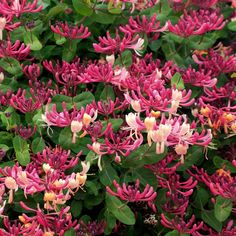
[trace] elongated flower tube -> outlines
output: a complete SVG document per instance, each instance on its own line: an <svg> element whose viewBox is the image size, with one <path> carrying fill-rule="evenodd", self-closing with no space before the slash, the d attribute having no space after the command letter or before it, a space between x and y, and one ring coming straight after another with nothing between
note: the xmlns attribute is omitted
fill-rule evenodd
<svg viewBox="0 0 236 236"><path fill-rule="evenodd" d="M49 164L50 166L53 170L57 170L62 172L67 170L68 169L73 167L78 164L78 159L81 154L81 152L80 152L75 156L77 157L72 157L70 154L70 150L63 150L60 146L56 146L54 149L47 147L41 152L43 153L38 153L38 154L32 157L32 158L39 168L41 168L43 164Z"/></svg>
<svg viewBox="0 0 236 236"><path fill-rule="evenodd" d="M206 56L201 55L197 53L194 53L192 57L194 61L198 64L200 69L204 69L205 71L209 70L210 71L212 76L218 76L222 73L227 73L234 72L236 69L236 57L232 52L231 48L226 48L221 45L216 49L210 49L206 52Z"/></svg>
<svg viewBox="0 0 236 236"><path fill-rule="evenodd" d="M185 84L190 84L194 86L201 87L211 87L215 86L217 82L217 78L213 78L211 75L211 71L206 72L203 70L196 71L196 70L191 67L190 67L182 73L182 77Z"/></svg>
<svg viewBox="0 0 236 236"><path fill-rule="evenodd" d="M10 101L10 104L13 108L18 110L24 113L32 112L40 108L43 105L39 102L41 101L32 101L34 100L30 97L31 98L26 98L26 90L23 90L19 89L16 95L13 95Z"/></svg>
<svg viewBox="0 0 236 236"><path fill-rule="evenodd" d="M68 22L62 23L64 22L58 22L54 27L52 24L51 29L51 30L57 34L58 34L64 37L71 39L84 39L89 37L91 33L88 31L88 27L84 27L84 25L80 25L80 27L76 26L69 25Z"/></svg>
<svg viewBox="0 0 236 236"><path fill-rule="evenodd" d="M202 8L209 8L217 4L218 2L218 0L205 0L204 2L200 0L191 0L192 4Z"/></svg>
<svg viewBox="0 0 236 236"><path fill-rule="evenodd" d="M21 125L16 127L15 130L15 132L19 135L24 139L26 140L33 136L35 133L37 129L37 126L31 127L30 123L29 125L28 123L28 127L23 127L22 124Z"/></svg>
<svg viewBox="0 0 236 236"><path fill-rule="evenodd" d="M39 12L42 10L43 6L41 5L37 7L38 1L39 0L35 0L31 3L27 3L27 0L12 0L8 1L6 0L2 0L0 4L0 12L1 14L10 15L15 15L16 17L20 17L21 14L29 12L33 13L38 12Z"/></svg>
<svg viewBox="0 0 236 236"><path fill-rule="evenodd" d="M181 217L175 216L174 219L170 220L167 219L163 213L161 215L161 224L166 227L172 229L177 230L179 234L183 233L190 234L196 233L199 229L201 229L203 225L203 222L201 222L198 224L194 223L195 221L195 216L193 215L188 222L185 222L183 218Z"/></svg>
<svg viewBox="0 0 236 236"><path fill-rule="evenodd" d="M27 58L30 52L30 47L28 44L27 46L23 43L22 43L18 40L16 40L14 44L10 43L12 42L8 40L9 41L1 41L0 44L0 58L11 57L12 57L18 60L23 60Z"/></svg>
<svg viewBox="0 0 236 236"><path fill-rule="evenodd" d="M188 173L195 177L198 181L205 183L213 195L219 195L224 198L232 200L233 204L236 204L236 185L235 187L236 176L232 177L230 172L229 170L219 169L213 174L212 175L208 175L206 171L202 168L200 169L194 166L193 165L194 172L189 170L188 169Z"/></svg>
<svg viewBox="0 0 236 236"><path fill-rule="evenodd" d="M225 25L224 19L223 15L219 15L219 14L216 10L208 9L210 10L201 9L199 10L192 10L187 12L185 9L184 14L185 15L182 15L180 19L176 25L171 25L173 24L169 21L168 20L169 27L169 31L182 37L188 37L192 35L201 35L206 33L207 32L215 30L221 30Z"/></svg>
<svg viewBox="0 0 236 236"><path fill-rule="evenodd" d="M112 195L115 196L119 197L122 200L132 202L148 202L148 204L155 212L156 210L155 206L153 202L155 199L157 195L157 194L151 186L147 184L142 193L139 189L140 181L141 180L137 179L135 185L136 186L129 185L127 186L124 182L122 186L120 186L116 181L115 179L113 182L115 189L116 187L117 192L112 191L110 187L108 185L106 188L107 192Z"/></svg>
<svg viewBox="0 0 236 236"><path fill-rule="evenodd" d="M109 32L107 31L106 37L99 37L99 43L94 43L93 46L96 52L98 52L111 55L112 54L116 53L120 53L127 49L132 49L139 55L143 47L144 41L143 39L139 37L139 35L134 36L130 33L125 33L122 39L117 29L115 38L113 38L111 37Z"/></svg>
<svg viewBox="0 0 236 236"><path fill-rule="evenodd" d="M154 33L156 40L159 36L160 32L167 30L168 26L167 22L163 27L160 27L160 22L156 20L156 14L154 14L150 19L149 21L146 16L142 16L142 18L141 18L138 16L135 18L130 17L129 19L129 23L128 24L124 26L120 26L119 28L122 32L126 33L130 33L134 34L137 33L141 35L144 33L148 35L149 35L152 33Z"/></svg>

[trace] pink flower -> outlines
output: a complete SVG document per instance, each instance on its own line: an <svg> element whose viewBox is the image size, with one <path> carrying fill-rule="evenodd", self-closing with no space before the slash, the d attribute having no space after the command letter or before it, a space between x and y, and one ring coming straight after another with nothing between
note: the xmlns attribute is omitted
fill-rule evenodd
<svg viewBox="0 0 236 236"><path fill-rule="evenodd" d="M6 25L6 21L7 22L5 17L0 17L0 40L4 39L2 37L2 35L3 31Z"/></svg>
<svg viewBox="0 0 236 236"><path fill-rule="evenodd" d="M223 47L223 45L219 45L218 47L214 49L210 49L206 52L206 56L201 55L197 53L193 54L192 58L199 66L199 68L204 70L206 71L210 71L212 76L218 76L222 73L227 73L234 72L236 69L236 58L234 54L232 53L232 49L230 48Z"/></svg>
<svg viewBox="0 0 236 236"><path fill-rule="evenodd" d="M157 194L152 187L148 184L146 185L144 190L141 193L139 189L140 181L141 180L137 179L135 185L136 186L129 185L127 186L124 182L122 186L122 188L116 181L115 179L113 182L115 189L116 187L117 192L112 191L110 187L108 186L106 187L106 191L111 195L119 197L122 200L130 202L148 202L149 207L150 207L154 210L152 211L156 211L156 208L153 202L155 199L157 195Z"/></svg>
<svg viewBox="0 0 236 236"><path fill-rule="evenodd" d="M200 222L199 224L193 223L195 222L195 218L194 214L190 219L189 222L186 223L182 217L175 216L174 219L170 220L167 219L163 213L161 215L161 224L165 227L176 230L181 234L182 233L191 234L195 233L202 228L203 224L203 222Z"/></svg>
<svg viewBox="0 0 236 236"><path fill-rule="evenodd" d="M42 104L38 101L36 101L34 102L32 98L26 98L26 90L23 90L19 89L16 95L12 95L12 97L10 101L10 103L13 108L18 110L24 113L32 112L40 108Z"/></svg>
<svg viewBox="0 0 236 236"><path fill-rule="evenodd" d="M12 0L8 1L6 0L2 0L2 3L0 3L0 12L1 14L10 15L15 15L16 17L20 17L21 14L29 12L33 13L35 12L39 12L42 10L43 6L41 4L38 8L37 6L38 0L34 0L33 3L27 3L27 1L25 0Z"/></svg>
<svg viewBox="0 0 236 236"><path fill-rule="evenodd" d="M37 129L37 126L36 125L33 127L32 128L30 124L28 124L28 127L23 127L22 124L19 126L18 126L14 129L16 133L24 139L26 140L33 136L35 133Z"/></svg>
<svg viewBox="0 0 236 236"><path fill-rule="evenodd" d="M30 52L30 47L29 45L25 46L25 44L20 42L19 40L16 40L14 44L10 43L12 42L8 40L9 41L1 41L0 44L0 58L11 57L12 57L18 60L23 60L27 58Z"/></svg>
<svg viewBox="0 0 236 236"><path fill-rule="evenodd" d="M65 23L59 22L55 25L57 26L51 26L52 31L64 37L71 39L84 39L90 36L91 33L88 31L88 27L84 27L84 25L80 25L80 27L76 26L72 26L68 24L68 22Z"/></svg>
<svg viewBox="0 0 236 236"><path fill-rule="evenodd" d="M178 22L175 26L172 25L170 21L168 21L169 27L169 31L180 36L184 37L188 37L192 35L201 35L206 33L207 32L215 30L221 30L225 25L224 19L223 15L219 16L218 11L210 9L209 10L201 9L199 10L192 10L187 12L185 9L184 14L185 15L182 15Z"/></svg>
<svg viewBox="0 0 236 236"><path fill-rule="evenodd" d="M52 110L50 111L46 110L45 114L43 116L42 114L42 119L50 126L65 127L70 126L71 122L75 116L76 114L76 109L73 110L72 113L69 112L66 107L66 103L64 101L62 104L63 111L62 112L58 112L55 104L52 105Z"/></svg>
<svg viewBox="0 0 236 236"><path fill-rule="evenodd" d="M212 78L211 71L205 72L205 71L200 69L199 71L196 70L191 67L190 66L187 70L183 71L182 76L183 80L185 84L190 84L194 86L201 87L211 87L215 86L217 82L217 78Z"/></svg>
<svg viewBox="0 0 236 236"><path fill-rule="evenodd" d="M41 152L43 153L39 153L33 157L32 158L35 163L38 167L38 168L42 168L42 165L45 164L49 164L50 168L54 169L52 170L57 170L61 172L63 172L70 168L71 168L78 164L79 157L81 153L80 151L76 156L77 157L72 157L70 153L70 150L68 151L62 149L61 147L57 146L56 147L52 149L52 148L47 147Z"/></svg>
<svg viewBox="0 0 236 236"><path fill-rule="evenodd" d="M108 31L106 37L99 37L99 41L100 41L98 44L94 43L93 46L96 52L98 52L111 55L112 54L116 53L120 53L127 49L131 49L135 50L136 53L139 53L140 49L141 51L143 47L144 40L139 37L139 35L134 36L130 33L125 33L122 39L117 29L116 33L116 37L114 38L111 37L109 32Z"/></svg>
<svg viewBox="0 0 236 236"><path fill-rule="evenodd" d="M160 22L156 20L156 14L154 14L150 19L149 21L146 16L142 16L141 20L139 16L138 15L135 19L131 17L129 18L129 22L128 24L124 26L120 26L119 28L122 32L126 33L130 33L134 34L137 33L141 35L144 33L148 35L152 34L153 32L155 40L159 37L160 32L167 30L168 26L167 22L163 27L160 27Z"/></svg>

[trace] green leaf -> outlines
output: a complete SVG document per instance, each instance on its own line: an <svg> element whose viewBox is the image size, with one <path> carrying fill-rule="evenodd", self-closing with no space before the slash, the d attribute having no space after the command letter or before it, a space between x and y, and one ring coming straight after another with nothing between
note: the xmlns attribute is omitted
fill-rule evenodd
<svg viewBox="0 0 236 236"><path fill-rule="evenodd" d="M76 218L81 214L83 206L82 201L79 201L74 199L73 201L72 199L71 208L71 212L73 216L74 217Z"/></svg>
<svg viewBox="0 0 236 236"><path fill-rule="evenodd" d="M91 4L89 0L72 0L73 6L77 13L78 13L84 16L89 16L93 14L93 10L91 6Z"/></svg>
<svg viewBox="0 0 236 236"><path fill-rule="evenodd" d="M58 34L54 33L54 38L55 40L57 45L61 45L65 43L66 42L66 38Z"/></svg>
<svg viewBox="0 0 236 236"><path fill-rule="evenodd" d="M133 180L139 179L141 184L144 186L146 186L148 184L154 188L155 190L157 186L157 179L156 177L150 169L143 168L139 168L137 169L133 169L133 173L132 171L133 176Z"/></svg>
<svg viewBox="0 0 236 236"><path fill-rule="evenodd" d="M167 233L163 236L188 236L191 234L187 234L183 233L179 234L180 233L176 230L174 230L172 231Z"/></svg>
<svg viewBox="0 0 236 236"><path fill-rule="evenodd" d="M135 216L134 214L128 206L120 201L117 197L113 196L110 196L108 193L106 196L106 205L108 210L121 222L127 225L134 225L135 223Z"/></svg>
<svg viewBox="0 0 236 236"><path fill-rule="evenodd" d="M30 45L30 50L34 51L38 51L42 49L42 45L40 41L38 40L37 36L34 35L31 31L27 31L26 33L25 31L24 38L24 42L26 45Z"/></svg>
<svg viewBox="0 0 236 236"><path fill-rule="evenodd" d="M115 96L114 91L112 86L106 84L101 94L100 95L100 100L108 100L108 98L112 99L113 101L115 100Z"/></svg>
<svg viewBox="0 0 236 236"><path fill-rule="evenodd" d="M38 137L34 139L32 143L31 148L34 154L38 154L36 153L41 152L44 150L45 146L46 146L44 141L42 137Z"/></svg>
<svg viewBox="0 0 236 236"><path fill-rule="evenodd" d="M86 137L80 138L79 137L76 139L76 143L72 143L72 133L70 127L66 127L60 132L58 141L59 143L62 147L63 148L67 150L71 150L76 153L83 151L83 155L84 153L86 155L89 151L88 147L87 149L87 144L90 143L90 138Z"/></svg>
<svg viewBox="0 0 236 236"><path fill-rule="evenodd" d="M105 186L111 186L113 184L113 180L117 180L119 179L116 171L108 162L102 162L102 170L99 174L99 178L101 183Z"/></svg>
<svg viewBox="0 0 236 236"><path fill-rule="evenodd" d="M112 119L110 119L103 121L102 120L103 132L106 128L108 123L111 123L112 125L112 126L113 131L118 131L118 130L123 123L123 119L120 118L116 119L110 118Z"/></svg>
<svg viewBox="0 0 236 236"><path fill-rule="evenodd" d="M115 5L114 6L114 1L109 1L108 4L108 11L112 14L118 14L122 13L122 4L121 2Z"/></svg>
<svg viewBox="0 0 236 236"><path fill-rule="evenodd" d="M122 163L122 166L125 168L136 168L141 167L148 164L152 164L156 163L161 160L166 156L166 150L161 154L156 154L156 150L155 145L154 143L150 148L147 143L146 145L141 145L138 149L134 151L127 157L125 159Z"/></svg>
<svg viewBox="0 0 236 236"><path fill-rule="evenodd" d="M66 4L62 3L58 4L54 7L52 8L51 8L45 18L45 21L49 21L48 20L53 18L53 17L58 15L58 14L62 13L68 8Z"/></svg>
<svg viewBox="0 0 236 236"><path fill-rule="evenodd" d="M2 150L6 152L10 149L9 148L8 146L4 144L0 144L0 150Z"/></svg>
<svg viewBox="0 0 236 236"><path fill-rule="evenodd" d="M30 159L29 146L26 141L19 136L15 136L13 139L13 145L15 152L17 161L22 165L25 166L30 162Z"/></svg>
<svg viewBox="0 0 236 236"><path fill-rule="evenodd" d="M229 169L231 173L236 173L236 169L232 164L231 162L218 156L214 156L213 161L214 165L218 168L220 169L225 167L228 171Z"/></svg>
<svg viewBox="0 0 236 236"><path fill-rule="evenodd" d="M125 50L125 51L120 54L122 55L119 55L115 62L115 66L117 65L129 67L132 63L132 52L129 50Z"/></svg>
<svg viewBox="0 0 236 236"><path fill-rule="evenodd" d="M72 228L68 230L64 233L64 236L76 236L76 233L74 229Z"/></svg>
<svg viewBox="0 0 236 236"><path fill-rule="evenodd" d="M112 231L115 226L116 222L116 219L108 209L107 208L104 214L106 223L106 227L104 231L105 235L110 235Z"/></svg>
<svg viewBox="0 0 236 236"><path fill-rule="evenodd" d="M204 50L209 48L213 46L217 39L217 34L211 33L206 34L208 35L195 36L191 36L191 37L186 40L188 40L187 42L189 46L193 49L198 50Z"/></svg>
<svg viewBox="0 0 236 236"><path fill-rule="evenodd" d="M17 161L21 164L19 165L25 166L30 163L30 155L29 150L24 150L21 152L16 152L16 157Z"/></svg>
<svg viewBox="0 0 236 236"><path fill-rule="evenodd" d="M2 168L7 167L5 166L11 167L15 165L15 162L13 161L6 161L8 162L4 162L0 164L0 168Z"/></svg>
<svg viewBox="0 0 236 236"><path fill-rule="evenodd" d="M203 221L211 227L218 232L220 232L222 228L222 223L218 221L214 215L214 210L210 211L204 210L203 208L201 215Z"/></svg>
<svg viewBox="0 0 236 236"><path fill-rule="evenodd" d="M216 200L216 204L214 206L214 213L217 220L221 222L225 221L230 215L232 210L232 205L233 207L232 201L229 199L222 198L221 196L218 196Z"/></svg>
<svg viewBox="0 0 236 236"><path fill-rule="evenodd" d="M183 78L182 80L181 74L177 72L178 73L175 73L171 80L171 86L175 86L177 88L175 89L183 90L185 88Z"/></svg>
<svg viewBox="0 0 236 236"><path fill-rule="evenodd" d="M204 209L203 208L207 203L210 198L210 195L204 188L200 187L201 188L197 188L196 193L196 195L194 199L194 202L193 202L196 207L200 209Z"/></svg>
<svg viewBox="0 0 236 236"><path fill-rule="evenodd" d="M15 59L10 57L4 57L6 58L1 58L0 60L0 64L3 69L9 73L13 75L19 76L22 75L22 69L19 62Z"/></svg>
<svg viewBox="0 0 236 236"><path fill-rule="evenodd" d="M87 180L85 185L89 194L94 194L92 195L96 196L98 195L98 191L100 187L97 183L90 181Z"/></svg>
<svg viewBox="0 0 236 236"><path fill-rule="evenodd" d="M187 154L184 159L184 163L177 168L178 171L184 171L190 167L195 164L202 158L203 158L203 148L198 146L194 146L190 147Z"/></svg>
<svg viewBox="0 0 236 236"><path fill-rule="evenodd" d="M114 21L116 17L114 14L106 13L108 12L96 11L98 12L94 12L93 16L92 14L92 19L96 22L102 24L112 24Z"/></svg>
<svg viewBox="0 0 236 236"><path fill-rule="evenodd" d="M232 31L236 31L236 21L232 21L227 24L227 28Z"/></svg>
<svg viewBox="0 0 236 236"><path fill-rule="evenodd" d="M13 146L15 151L17 152L21 152L25 150L28 150L29 148L27 142L19 136L15 136L13 139Z"/></svg>
<svg viewBox="0 0 236 236"><path fill-rule="evenodd" d="M93 94L90 92L84 92L74 97L73 98L73 103L77 104L76 105L76 108L79 109L82 107L84 107L88 104L92 103L95 99Z"/></svg>
<svg viewBox="0 0 236 236"><path fill-rule="evenodd" d="M63 46L62 59L68 62L72 61L74 58L76 54L77 49L77 45L78 41L74 40L72 41L68 40Z"/></svg>

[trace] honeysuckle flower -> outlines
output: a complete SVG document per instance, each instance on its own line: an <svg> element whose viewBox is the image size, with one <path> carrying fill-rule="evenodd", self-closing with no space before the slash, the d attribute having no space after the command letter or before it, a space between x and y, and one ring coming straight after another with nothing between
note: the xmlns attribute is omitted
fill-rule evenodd
<svg viewBox="0 0 236 236"><path fill-rule="evenodd" d="M183 234L181 233L191 234L195 233L202 228L203 224L203 221L197 224L193 222L195 222L195 216L193 215L189 220L187 223L184 221L183 217L181 217L175 216L174 219L170 220L167 219L163 213L161 215L161 224L166 227L178 231L178 233Z"/></svg>
<svg viewBox="0 0 236 236"><path fill-rule="evenodd" d="M77 173L72 173L68 180L68 184L67 186L73 194L79 190L79 188L81 188L85 185L87 178L87 173L89 170L90 166L90 162L81 162L82 167L82 171Z"/></svg>
<svg viewBox="0 0 236 236"><path fill-rule="evenodd" d="M27 58L30 52L30 45L25 46L25 44L20 42L19 40L16 40L14 44L10 43L12 42L8 40L9 41L1 41L0 44L0 58L11 57L12 57L18 60L22 60Z"/></svg>
<svg viewBox="0 0 236 236"><path fill-rule="evenodd" d="M5 17L0 17L0 39L1 41L3 39L3 35L2 34L4 29L6 25L6 21L7 22Z"/></svg>
<svg viewBox="0 0 236 236"><path fill-rule="evenodd" d="M24 113L32 112L40 108L41 108L42 104L41 105L40 101L32 101L34 100L30 97L31 98L26 98L26 90L18 89L17 93L14 95L12 95L12 97L10 101L10 104L13 108L18 110Z"/></svg>
<svg viewBox="0 0 236 236"><path fill-rule="evenodd" d="M195 177L198 181L205 183L213 195L219 195L224 198L232 200L233 204L236 204L236 188L235 184L236 178L234 175L232 178L230 171L228 170L221 169L217 170L214 174L210 175L208 175L206 171L202 168L200 169L194 166L193 165L194 172L189 170L188 169L188 173Z"/></svg>
<svg viewBox="0 0 236 236"><path fill-rule="evenodd" d="M51 29L51 30L57 34L58 34L64 37L71 39L84 39L89 37L91 33L88 31L88 27L84 27L83 23L82 25L81 23L80 27L76 26L69 25L68 22L62 23L64 22L58 22L54 27L52 24Z"/></svg>
<svg viewBox="0 0 236 236"><path fill-rule="evenodd" d="M29 12L33 13L38 12L39 12L42 10L43 6L41 5L37 7L38 1L39 0L35 0L31 3L27 3L27 1L25 0L12 0L8 1L6 0L2 0L2 1L0 4L0 12L1 14L10 15L15 15L16 17L20 17L21 14Z"/></svg>
<svg viewBox="0 0 236 236"><path fill-rule="evenodd" d="M169 124L163 125L165 124L160 124L158 128L158 130L152 130L150 133L150 137L152 141L156 143L156 153L159 154L163 153L164 151L165 146L167 142L167 139L170 134L172 130L172 126ZM150 141L149 146L151 143Z"/></svg>
<svg viewBox="0 0 236 236"><path fill-rule="evenodd" d="M97 221L97 220L95 221L91 221L87 223L80 221L80 225L79 229L77 233L78 236L83 236L87 234L88 235L94 235L94 236L98 235L102 235L104 233L105 225L106 227L106 222L102 221Z"/></svg>
<svg viewBox="0 0 236 236"><path fill-rule="evenodd" d="M185 84L190 84L194 86L201 87L211 87L215 86L217 82L217 78L213 78L211 75L211 71L206 72L203 70L196 71L196 70L191 67L190 67L182 73L182 77Z"/></svg>
<svg viewBox="0 0 236 236"><path fill-rule="evenodd" d="M23 213L21 217L20 216L20 221L24 224L30 224L28 225L32 227L24 227L20 226L23 228L29 228L33 227L30 225L35 225L35 227L33 233L27 235L48 236L50 236L55 235L62 236L66 233L65 232L72 228L76 231L79 229L79 225L77 221L72 219L72 215L69 212L70 208L69 206L65 207L63 207L57 212L48 212L48 210L44 210L46 211L45 213L43 209L41 209L38 203L37 208L38 209L35 209L28 207L25 203L21 201L20 206L24 209L31 212L29 217L28 215Z"/></svg>
<svg viewBox="0 0 236 236"><path fill-rule="evenodd" d="M101 114L107 117L110 115L113 115L114 117L114 112L126 108L126 106L125 102L120 102L122 101L118 98L114 99L116 100L114 101L110 98L109 97L106 101L102 100L101 100L97 102L93 101L93 103L91 104L94 109L98 111L98 114Z"/></svg>
<svg viewBox="0 0 236 236"><path fill-rule="evenodd" d="M162 176L157 175L157 177L161 187L163 188L167 188L169 193L177 193L183 195L184 197L188 197L191 195L192 195L194 187L198 184L198 181L194 180L195 179L191 177L189 178L185 181L180 181L180 175L174 173L171 175L167 176L167 179L160 177Z"/></svg>
<svg viewBox="0 0 236 236"><path fill-rule="evenodd" d="M200 0L191 0L191 2L192 4L202 8L209 8L217 4L218 2L218 0L208 0L204 1L204 3Z"/></svg>
<svg viewBox="0 0 236 236"><path fill-rule="evenodd" d="M37 126L36 125L33 127L32 128L30 124L28 124L28 127L23 127L22 124L20 126L16 126L14 129L16 133L17 134L22 137L22 138L26 140L33 136L37 130Z"/></svg>
<svg viewBox="0 0 236 236"><path fill-rule="evenodd" d="M170 21L168 21L169 27L168 25L169 31L182 37L188 37L192 35L201 35L206 33L207 32L215 30L221 30L225 25L224 19L223 15L219 15L218 11L216 10L211 9L207 10L206 9L202 9L198 10L192 10L188 11L184 10L184 15L182 15L177 24L174 27Z"/></svg>
<svg viewBox="0 0 236 236"><path fill-rule="evenodd" d="M34 64L24 66L23 69L24 74L31 80L35 81L40 75L40 66L38 64L32 63Z"/></svg>
<svg viewBox="0 0 236 236"><path fill-rule="evenodd" d="M66 103L64 102L62 102L62 106L63 110L62 112L57 112L56 104L53 104L52 107L51 111L46 110L45 114L42 115L46 116L44 118L46 123L50 126L65 127L70 126L70 125L72 121L75 116L75 111L76 113L75 107L71 114L66 107Z"/></svg>
<svg viewBox="0 0 236 236"><path fill-rule="evenodd" d="M189 106L193 104L195 99L191 99L191 89L187 92L186 90L180 91L176 89L167 89L163 86L159 90L150 90L146 91L147 95L145 97L141 92L139 87L137 91L138 92L132 91L131 90L131 95L127 93L125 96L126 100L131 104L131 100L139 101L142 110L141 111L145 110L151 112L150 108L151 108L157 111L167 111L173 114L175 114L177 110L180 106Z"/></svg>
<svg viewBox="0 0 236 236"><path fill-rule="evenodd" d="M152 187L148 184L146 185L144 190L141 193L139 189L140 181L141 180L137 179L135 185L136 186L129 185L127 186L124 182L121 187L116 181L117 180L113 180L113 184L116 189L116 192L112 191L110 187L108 186L107 185L106 190L110 195L119 197L122 200L130 202L147 202L149 206L150 207L154 210L152 211L156 211L156 208L154 203L153 202L155 199L157 195L157 194Z"/></svg>
<svg viewBox="0 0 236 236"><path fill-rule="evenodd" d="M184 1L182 0L168 0L168 2L175 12L176 11L181 11L187 8L191 1L191 0Z"/></svg>
<svg viewBox="0 0 236 236"><path fill-rule="evenodd" d="M129 46L127 46L127 49L133 49L138 56L141 56L141 52L144 46L144 39L140 38L139 38L136 44Z"/></svg>
<svg viewBox="0 0 236 236"><path fill-rule="evenodd" d="M83 123L79 121L73 120L71 123L71 131L73 134L72 139L72 143L76 143L76 141L77 133L78 133L82 130L83 126Z"/></svg>
<svg viewBox="0 0 236 236"><path fill-rule="evenodd" d="M154 164L150 165L145 165L145 169L146 168L150 169L156 176L164 175L162 174L169 175L174 174L176 170L181 164L182 163L178 162L173 165L172 166L174 159L175 159L173 153L169 154L162 160Z"/></svg>
<svg viewBox="0 0 236 236"><path fill-rule="evenodd" d="M162 208L167 212L176 215L184 215L189 204L189 197L187 196L183 196L183 195L179 193L175 193L167 192L166 195L166 200L167 198L166 204L164 204Z"/></svg>
<svg viewBox="0 0 236 236"><path fill-rule="evenodd" d="M2 83L4 79L4 75L2 71L0 74L0 85Z"/></svg>
<svg viewBox="0 0 236 236"><path fill-rule="evenodd" d="M146 16L142 16L142 18L141 18L138 16L135 18L130 17L129 19L129 23L128 24L124 26L120 26L119 28L122 32L127 33L133 33L133 34L137 33L141 35L144 33L148 35L149 35L152 33L154 33L154 37L156 40L159 36L160 32L167 30L168 26L167 22L163 27L160 27L160 22L156 20L156 14L154 14L150 19L149 21Z"/></svg>
<svg viewBox="0 0 236 236"><path fill-rule="evenodd" d="M230 48L226 48L221 45L220 44L217 48L213 49L212 48L207 51L206 56L200 55L198 53L194 53L192 57L195 62L196 63L197 63L200 69L211 71L211 75L213 76L217 76L221 74L222 73L227 73L234 72L236 69L236 58L234 54L232 53L232 49Z"/></svg>
<svg viewBox="0 0 236 236"><path fill-rule="evenodd" d="M71 154L70 150L64 150L59 146L54 147L56 148L51 148L47 147L41 152L43 153L36 153L38 154L32 157L32 158L34 162L38 167L39 168L43 167L44 171L46 172L50 170L56 170L62 172L63 172L77 165L79 159L78 159L82 152L80 152L75 156L77 157L72 157Z"/></svg>
<svg viewBox="0 0 236 236"><path fill-rule="evenodd" d="M127 49L133 49L139 56L139 51L142 50L144 42L145 41L138 36L140 35L136 35L134 36L130 33L125 33L122 39L118 31L116 31L116 35L113 39L110 35L109 31L107 31L106 37L99 37L99 41L100 41L98 44L94 43L93 46L96 52L98 52L111 55L111 54L120 53Z"/></svg>
<svg viewBox="0 0 236 236"><path fill-rule="evenodd" d="M8 202L11 203L13 202L13 198L14 192L18 190L20 188L24 190L25 198L27 194L33 195L32 194L43 191L45 188L42 181L38 175L35 169L31 171L23 170L21 169L23 168L18 165L13 166L15 167L5 167L4 169L0 168L0 172L2 176L1 175L0 181L4 183L7 189L9 189L9 197Z"/></svg>

